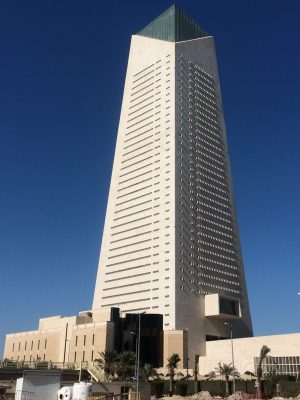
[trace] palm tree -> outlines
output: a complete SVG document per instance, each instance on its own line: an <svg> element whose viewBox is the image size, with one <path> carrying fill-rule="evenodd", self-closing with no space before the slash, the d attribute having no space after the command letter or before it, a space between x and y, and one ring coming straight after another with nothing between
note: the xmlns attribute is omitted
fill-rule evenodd
<svg viewBox="0 0 300 400"><path fill-rule="evenodd" d="M144 365L141 369L141 374L143 375L147 382L149 382L149 378L152 377L157 377L158 375L157 371L155 370L151 364L144 364Z"/></svg>
<svg viewBox="0 0 300 400"><path fill-rule="evenodd" d="M266 345L263 345L261 349L258 363L257 370L257 389L258 399L261 399L262 397L262 384L261 379L263 374L262 365L263 362L265 358L270 351L270 347L269 349Z"/></svg>
<svg viewBox="0 0 300 400"><path fill-rule="evenodd" d="M233 372L234 374L238 374L237 373L234 369L231 363L229 364L222 363L224 364L218 363L218 367L214 369L217 371L215 372L217 372L225 378L226 386L226 395L228 398L229 394L229 377L232 376Z"/></svg>
<svg viewBox="0 0 300 400"><path fill-rule="evenodd" d="M120 373L123 377L126 380L131 371L134 367L135 361L136 356L134 352L128 351L124 351L118 355L118 368Z"/></svg>
<svg viewBox="0 0 300 400"><path fill-rule="evenodd" d="M99 367L104 370L105 376L107 380L109 376L110 375L114 375L116 367L117 359L118 355L116 351L114 350L108 349L99 353L100 357L101 358L95 359L95 362L97 362Z"/></svg>
<svg viewBox="0 0 300 400"><path fill-rule="evenodd" d="M167 367L169 372L170 384L170 396L172 396L174 392L174 382L175 370L180 360L180 358L178 354L177 353L173 353L167 360L168 362Z"/></svg>
<svg viewBox="0 0 300 400"><path fill-rule="evenodd" d="M198 373L199 359L199 355L195 355L194 373L194 390L195 394L198 393L199 389L198 384Z"/></svg>

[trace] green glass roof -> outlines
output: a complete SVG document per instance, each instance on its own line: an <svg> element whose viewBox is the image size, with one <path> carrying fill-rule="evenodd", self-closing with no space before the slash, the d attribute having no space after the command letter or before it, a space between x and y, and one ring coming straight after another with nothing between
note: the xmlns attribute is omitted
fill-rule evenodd
<svg viewBox="0 0 300 400"><path fill-rule="evenodd" d="M199 26L180 8L174 4L144 28L136 34L138 35L174 42L178 42L209 36L203 29Z"/></svg>

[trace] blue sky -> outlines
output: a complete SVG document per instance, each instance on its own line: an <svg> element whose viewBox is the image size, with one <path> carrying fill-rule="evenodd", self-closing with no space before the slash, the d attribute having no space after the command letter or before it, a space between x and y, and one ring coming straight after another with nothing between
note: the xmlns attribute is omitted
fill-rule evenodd
<svg viewBox="0 0 300 400"><path fill-rule="evenodd" d="M91 307L121 102L131 34L135 33L173 3L166 0L127 1L73 0L55 1L11 0L0 3L0 259L1 271L0 312L0 349L3 345L5 333L37 328L38 317L60 314L71 315ZM179 4L208 32L215 36L240 231L255 335L300 331L300 297L295 296L300 287L300 259L299 250L300 228L299 128L300 58L300 2L296 0L279 1L237 0L220 1L178 0Z"/></svg>

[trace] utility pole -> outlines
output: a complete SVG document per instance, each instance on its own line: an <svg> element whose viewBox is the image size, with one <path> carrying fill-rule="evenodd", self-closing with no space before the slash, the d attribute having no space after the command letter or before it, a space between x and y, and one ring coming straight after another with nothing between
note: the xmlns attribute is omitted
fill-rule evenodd
<svg viewBox="0 0 300 400"><path fill-rule="evenodd" d="M65 361L66 357L67 344L68 336L68 323L66 323L65 335L64 348L63 363L63 368L66 366L64 365L66 360Z"/></svg>
<svg viewBox="0 0 300 400"><path fill-rule="evenodd" d="M232 364L233 370L232 374L233 382L233 393L234 395L236 391L235 378L235 369L234 358L233 341L233 328L231 323L229 323L225 322L224 325L228 326L230 329L231 346L232 360Z"/></svg>
<svg viewBox="0 0 300 400"><path fill-rule="evenodd" d="M194 374L194 390L195 394L198 393L198 371L199 359L199 355L195 355L195 359Z"/></svg>
<svg viewBox="0 0 300 400"><path fill-rule="evenodd" d="M138 314L138 337L137 356L137 360L136 373L137 371L136 378L136 390L138 393L139 389L139 374L140 356L140 350L141 332L141 315L146 313L145 312L145 311L143 312Z"/></svg>
<svg viewBox="0 0 300 400"><path fill-rule="evenodd" d="M187 367L186 374L187 372L186 376L187 380L189 376L189 360L190 360L187 355Z"/></svg>

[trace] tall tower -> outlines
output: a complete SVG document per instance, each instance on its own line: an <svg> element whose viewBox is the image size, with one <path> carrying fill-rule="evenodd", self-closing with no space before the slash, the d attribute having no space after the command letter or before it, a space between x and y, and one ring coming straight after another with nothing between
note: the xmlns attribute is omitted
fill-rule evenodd
<svg viewBox="0 0 300 400"><path fill-rule="evenodd" d="M234 202L216 58L213 39L179 8L173 5L132 38L116 147L97 278L94 297L93 308L118 306L122 311L133 312L161 313L164 317L164 331L188 331L188 356L192 361L194 354L205 354L205 341L228 337L229 332L224 323L229 321L233 326L234 337L252 336L252 328Z"/></svg>

